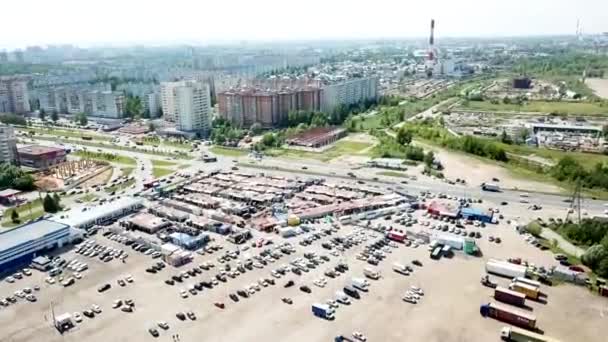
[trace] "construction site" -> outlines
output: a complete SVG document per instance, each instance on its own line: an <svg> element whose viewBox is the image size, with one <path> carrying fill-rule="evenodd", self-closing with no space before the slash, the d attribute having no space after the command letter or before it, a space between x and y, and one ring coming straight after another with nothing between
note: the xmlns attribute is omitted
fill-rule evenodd
<svg viewBox="0 0 608 342"><path fill-rule="evenodd" d="M66 191L78 186L85 182L92 187L96 185L104 184L109 177L100 177L100 175L111 173L113 168L108 162L98 161L87 159L68 161L53 166L47 169L33 174L36 180L35 183L37 187L46 191Z"/></svg>

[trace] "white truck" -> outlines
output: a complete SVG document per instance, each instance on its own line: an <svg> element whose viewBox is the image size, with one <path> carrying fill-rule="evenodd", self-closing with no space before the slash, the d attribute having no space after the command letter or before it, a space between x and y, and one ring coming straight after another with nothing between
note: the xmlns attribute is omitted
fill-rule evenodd
<svg viewBox="0 0 608 342"><path fill-rule="evenodd" d="M409 275L409 271L408 271L407 267L399 263L394 263L392 267L395 272L405 275Z"/></svg>
<svg viewBox="0 0 608 342"><path fill-rule="evenodd" d="M560 342L553 338L515 327L508 327L503 327L501 330L501 339L505 341L522 342Z"/></svg>
<svg viewBox="0 0 608 342"><path fill-rule="evenodd" d="M497 275L510 278L525 277L527 272L527 268L525 266L513 264L505 261L500 260L490 259L486 264L486 272Z"/></svg>
<svg viewBox="0 0 608 342"><path fill-rule="evenodd" d="M342 291L336 291L335 294L336 300L338 303L345 304L347 305L351 303L349 297Z"/></svg>
<svg viewBox="0 0 608 342"><path fill-rule="evenodd" d="M357 289L362 291L367 292L370 284L369 283L366 279L362 278L352 278L351 283L352 286Z"/></svg>
<svg viewBox="0 0 608 342"><path fill-rule="evenodd" d="M377 280L380 278L380 273L377 271L369 267L366 267L364 270L364 275L368 278L372 279Z"/></svg>

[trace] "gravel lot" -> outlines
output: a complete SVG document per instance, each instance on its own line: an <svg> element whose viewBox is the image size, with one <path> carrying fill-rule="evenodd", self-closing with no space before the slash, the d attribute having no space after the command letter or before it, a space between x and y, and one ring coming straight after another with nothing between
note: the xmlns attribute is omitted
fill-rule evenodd
<svg viewBox="0 0 608 342"><path fill-rule="evenodd" d="M310 304L332 298L335 290L340 290L351 276L362 276L362 270L369 265L354 258L355 254L364 248L362 244L300 276L290 274L277 280L277 285L265 288L251 297L234 304L227 295L263 277L270 277L269 271L309 251L326 252L321 246L321 239L304 248L297 243L302 237L289 239L296 248L297 253L286 256L262 269L254 269L211 289L185 299L180 298L178 291L193 282L188 279L173 286L164 285L164 280L184 269L189 269L207 260L217 263L216 258L223 250L210 255L197 255L194 262L178 269L169 266L156 275L143 271L153 263L152 259L101 236L94 238L101 244L125 249L130 255L126 264L115 261L107 263L77 255L77 258L90 264L84 278L69 288L44 283L44 275L38 272L13 284L0 282L0 296L4 297L23 287L38 284L42 287L36 303L21 302L0 310L1 341L172 341L171 334L179 334L182 341L198 341L203 339L217 341L332 341L337 334L349 335L355 330L361 331L372 341L499 341L499 329L506 324L479 316L479 305L492 301L492 290L480 285L479 280L484 273L484 261L490 258L522 257L540 265L551 265L555 263L552 256L529 245L509 226L502 224L483 228L466 228L480 231L484 236L478 240L484 257L471 257L458 252L450 259L430 260L426 246L415 248L400 245L377 267L384 276L378 281L371 280L370 291L348 306L339 306L334 322L313 317ZM604 341L608 330L608 299L591 294L583 287L562 285L542 288L548 295L548 305L528 301L538 319L538 325L547 335L566 341ZM104 312L93 319L85 318L76 328L62 336L51 325L50 301L53 301L56 314L83 310L93 304L99 304ZM328 278L328 284L323 289L313 285L312 280L320 276L327 267L336 265L339 260L346 260L350 267L348 272L334 279ZM508 217L555 215L552 211L528 212L522 204L512 204L502 209ZM391 271L392 262L408 263L417 258L425 265L408 277ZM425 295L420 303L414 305L401 301L402 294L411 284L424 288ZM110 307L117 298L134 300L136 305L134 313L125 313ZM161 336L155 340L146 330L160 320L169 322L169 331L159 330ZM193 310L197 316L197 321L178 321L175 312ZM123 288L115 284L118 276L132 274L136 281ZM112 288L103 294L97 293L97 287L104 282L112 282ZM489 243L488 235L501 236L502 244ZM197 281L210 278L217 268L196 277ZM305 294L297 288L304 283L312 289L312 294ZM287 289L282 286L289 279L293 279L297 285ZM295 304L288 305L281 302L281 297L291 297ZM234 245L217 238L218 242L228 249L234 249ZM345 226L336 234L343 235L352 230L352 226ZM212 304L220 300L227 305L223 311ZM65 258L70 260L74 253L70 251ZM259 252L256 247L244 253ZM283 240L273 235L276 244ZM502 283L508 281L492 277Z"/></svg>

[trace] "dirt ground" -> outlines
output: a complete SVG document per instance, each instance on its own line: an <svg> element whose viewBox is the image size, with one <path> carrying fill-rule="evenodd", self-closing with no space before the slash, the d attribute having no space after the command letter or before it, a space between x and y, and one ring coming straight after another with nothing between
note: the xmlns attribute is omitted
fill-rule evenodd
<svg viewBox="0 0 608 342"><path fill-rule="evenodd" d="M466 180L468 184L480 184L483 182L491 182L494 177L500 179L501 187L507 189L514 189L544 192L551 192L556 193L561 192L561 188L555 185L528 180L517 177L512 174L506 169L497 165L490 164L470 156L465 155L461 153L452 152L434 146L430 146L416 142L416 144L423 147L434 151L436 156L445 167L444 174L448 179L454 179L458 178Z"/></svg>
<svg viewBox="0 0 608 342"><path fill-rule="evenodd" d="M100 236L95 239L105 245L126 249L130 256L126 265L116 261L106 263L78 255L78 259L88 262L90 268L83 279L68 288L43 283L43 274L39 273L11 284L1 281L0 296L4 297L18 289L38 283L42 287L36 303L21 302L0 310L1 341L171 341L170 335L178 333L182 341L330 341L338 334L350 335L356 329L367 335L369 341L499 341L499 331L505 324L479 315L479 305L492 301L492 291L480 285L479 280L484 273L484 261L490 258L522 257L538 265L555 265L552 255L529 245L509 225L502 224L483 228L466 228L480 231L484 235L478 242L484 257L470 257L459 252L451 259L430 260L426 246L416 248L399 246L377 267L384 276L379 280L373 281L369 292L348 306L339 306L334 322L313 317L310 305L330 298L353 276L362 276L362 270L369 265L353 258L363 245L354 248L301 276L291 274L277 280L277 285L263 289L249 298L234 303L226 296L262 277L270 277L269 270L300 256L306 251L326 252L318 239L312 246L302 247L296 243L301 237L289 240L296 246L297 252L261 269L256 269L211 289L185 299L179 298L178 291L194 281L188 279L183 283L170 287L163 281L182 270L168 266L158 274L145 273L144 269L152 264L152 259ZM548 335L564 341L604 341L608 330L608 299L590 293L584 288L571 285L542 288L548 295L548 305L527 301L538 319L538 326ZM93 304L101 305L103 313L93 319L86 318L72 331L60 336L50 325L50 305L52 300L56 314L83 310ZM328 285L322 289L311 284L329 267L333 267L340 260L347 260L351 270L335 279L328 278ZM521 203L500 208L507 217L556 215L553 211L530 212ZM391 265L395 262L408 263L417 258L425 265L408 277L392 272ZM402 301L401 296L411 284L424 288L425 295L419 304L413 305ZM111 308L111 303L118 298L135 300L136 312L129 314ZM146 330L160 320L168 321L169 331L160 331L161 337L155 340ZM175 312L193 310L199 318L195 321L178 321ZM115 284L117 277L128 273L134 276L135 282L122 288ZM182 269L190 268L204 260L216 262L217 252L212 255L196 255L195 261ZM113 287L104 294L96 293L97 286L109 281ZM302 284L310 285L312 293L307 295L297 289ZM501 236L502 244L489 243L488 235ZM196 281L210 278L217 268L196 277ZM281 303L281 297L291 297L295 303L291 306ZM215 301L223 301L227 308L222 310L212 306ZM293 279L297 285L287 289L282 286L289 279ZM218 236L217 241L230 249L236 248ZM355 228L345 225L338 234L342 235ZM415 225L413 229L430 229ZM275 243L281 240L273 233ZM377 220L385 225L391 221ZM258 252L251 249L247 253Z"/></svg>
<svg viewBox="0 0 608 342"><path fill-rule="evenodd" d="M586 79L586 84L594 91L596 95L605 99L608 99L608 79L591 78L587 78L589 79Z"/></svg>

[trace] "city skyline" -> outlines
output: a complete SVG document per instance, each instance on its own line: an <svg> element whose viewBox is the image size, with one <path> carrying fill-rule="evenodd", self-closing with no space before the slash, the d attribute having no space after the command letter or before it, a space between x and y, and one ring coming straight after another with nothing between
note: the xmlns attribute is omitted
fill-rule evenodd
<svg viewBox="0 0 608 342"><path fill-rule="evenodd" d="M428 36L428 21L434 17L437 23L436 32L439 41L444 37L497 37L575 34L578 19L584 34L608 31L608 25L602 17L608 10L608 3L595 0L584 0L577 7L564 0L553 1L541 0L532 3L521 0L489 4L480 0L464 0L456 3L442 0L424 3L394 3L388 0L375 1L373 6L359 0L350 1L347 9L344 4L311 0L306 7L298 7L298 11L291 11L289 5L277 0L264 0L253 3L237 0L227 3L201 3L190 0L176 0L169 6L143 6L150 4L140 1L120 2L116 0L108 0L91 12L88 4L72 0L60 0L52 2L25 1L4 3L5 13L28 13L28 25L20 15L7 16L4 20L8 27L20 27L4 37L0 48L7 49L23 48L30 45L71 44L82 46L145 44L167 45L184 44L226 43L244 41L269 41L398 38L416 38Z"/></svg>

